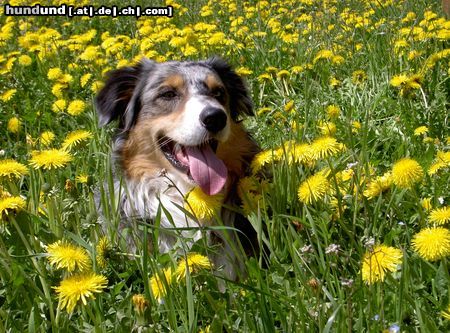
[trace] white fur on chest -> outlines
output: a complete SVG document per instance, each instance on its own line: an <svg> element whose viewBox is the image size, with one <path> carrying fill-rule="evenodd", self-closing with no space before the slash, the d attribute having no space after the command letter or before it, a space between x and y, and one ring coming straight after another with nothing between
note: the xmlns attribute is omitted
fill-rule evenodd
<svg viewBox="0 0 450 333"><path fill-rule="evenodd" d="M206 238L206 244L220 245L221 249L208 255L216 268L222 267L222 274L230 279L235 279L237 270L243 272L243 262L236 257L235 236L226 229L222 230L218 229L214 231L215 238L221 239L219 243L211 244L211 238L212 232L204 230L196 220L191 219L181 207L184 207L184 197L194 186L177 180L176 176L167 173L159 177L144 179L138 182L134 181L124 181L122 185L116 182L116 195L120 198L119 202L123 217L127 220L139 219L154 223L160 209L161 210L159 225L160 230L158 240L159 251L164 253L174 249L178 250L189 251L193 244L202 238ZM230 211L222 217L226 225L231 226L234 214ZM201 221L202 223L210 226L212 221Z"/></svg>
<svg viewBox="0 0 450 333"><path fill-rule="evenodd" d="M161 229L159 240L159 250L162 252L167 252L172 249L178 238L171 235L176 234L186 240L186 244L190 247L193 243L197 241L202 237L202 233L199 229L200 226L198 222L188 217L181 207L184 207L184 196L191 190L193 186L179 181L172 175L163 173L160 177L143 179L138 182L127 180L120 187L115 189L120 191L121 205L122 211L126 218L134 219L149 220L149 222L154 223L159 210L161 211L159 225ZM163 232L168 229L171 232Z"/></svg>

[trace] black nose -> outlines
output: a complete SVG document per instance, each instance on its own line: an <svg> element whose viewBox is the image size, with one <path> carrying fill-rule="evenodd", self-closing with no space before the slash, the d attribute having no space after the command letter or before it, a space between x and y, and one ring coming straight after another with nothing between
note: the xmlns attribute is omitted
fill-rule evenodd
<svg viewBox="0 0 450 333"><path fill-rule="evenodd" d="M212 107L206 107L201 113L199 118L204 127L209 131L213 133L216 133L224 128L226 124L227 117L223 109Z"/></svg>

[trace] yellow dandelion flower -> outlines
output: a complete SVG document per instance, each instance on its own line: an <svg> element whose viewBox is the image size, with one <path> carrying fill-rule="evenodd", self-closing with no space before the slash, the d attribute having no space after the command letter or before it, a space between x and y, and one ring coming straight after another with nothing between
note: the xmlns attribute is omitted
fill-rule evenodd
<svg viewBox="0 0 450 333"><path fill-rule="evenodd" d="M363 193L364 196L369 199L369 200L379 196L381 193L387 190L391 187L393 181L392 176L392 175L389 171L382 176L377 177L376 179L372 181L368 184L366 189Z"/></svg>
<svg viewBox="0 0 450 333"><path fill-rule="evenodd" d="M318 52L313 60L313 64L316 64L319 60L324 59L332 59L334 56L333 52L330 50L322 50Z"/></svg>
<svg viewBox="0 0 450 333"><path fill-rule="evenodd" d="M272 76L271 75L267 73L262 73L264 74L259 75L257 78L259 82L263 82L268 81L272 79Z"/></svg>
<svg viewBox="0 0 450 333"><path fill-rule="evenodd" d="M64 74L59 80L58 78L58 82L62 84L67 87L69 83L70 84L73 80L73 79L72 75L68 74Z"/></svg>
<svg viewBox="0 0 450 333"><path fill-rule="evenodd" d="M242 204L242 209L247 216L253 212L257 212L258 208L264 209L263 204L263 197L261 193L261 181L251 175L250 177L244 177L240 179L238 185L237 189L238 195L241 200Z"/></svg>
<svg viewBox="0 0 450 333"><path fill-rule="evenodd" d="M48 259L51 265L53 265L58 269L65 269L69 272L73 272L77 269L80 271L84 271L91 266L91 261L87 251L83 248L66 242L61 240L60 240L52 244L48 245L47 249Z"/></svg>
<svg viewBox="0 0 450 333"><path fill-rule="evenodd" d="M12 133L15 134L17 134L20 130L21 125L21 121L16 117L11 117L13 118L10 118L7 124L7 130Z"/></svg>
<svg viewBox="0 0 450 333"><path fill-rule="evenodd" d="M291 100L287 102L284 107L284 111L287 112L292 112L290 111L294 110L294 101Z"/></svg>
<svg viewBox="0 0 450 333"><path fill-rule="evenodd" d="M260 108L257 112L257 115L260 116L264 115L265 114L270 112L271 110L271 108L267 107L262 107L264 108Z"/></svg>
<svg viewBox="0 0 450 333"><path fill-rule="evenodd" d="M86 106L85 102L81 100L74 100L68 105L67 109L67 113L74 116L80 115L85 110Z"/></svg>
<svg viewBox="0 0 450 333"><path fill-rule="evenodd" d="M45 169L55 169L64 167L68 163L72 160L72 156L65 150L51 149L49 150L37 151L32 152L32 156L29 162L32 167L36 169L42 168Z"/></svg>
<svg viewBox="0 0 450 333"><path fill-rule="evenodd" d="M412 187L416 183L422 180L423 176L423 170L417 161L409 158L403 158L395 163L392 169L392 173L393 183L398 187L407 189Z"/></svg>
<svg viewBox="0 0 450 333"><path fill-rule="evenodd" d="M334 88L336 88L340 86L341 85L341 81L334 77L331 77L329 81L329 85Z"/></svg>
<svg viewBox="0 0 450 333"><path fill-rule="evenodd" d="M416 50L413 50L408 53L408 60L412 61L413 60L419 57L424 53Z"/></svg>
<svg viewBox="0 0 450 333"><path fill-rule="evenodd" d="M446 206L441 208L437 208L431 211L428 218L430 222L436 225L442 225L446 224L450 222L450 206Z"/></svg>
<svg viewBox="0 0 450 333"><path fill-rule="evenodd" d="M412 12L408 12L406 16L402 20L403 23L405 23L413 21L416 19L416 13Z"/></svg>
<svg viewBox="0 0 450 333"><path fill-rule="evenodd" d="M412 90L421 88L421 84L423 80L423 76L420 74L413 74L410 76L405 75L407 74L400 74L402 75L395 76L391 79L390 84L396 88L400 88L400 94L403 96L410 92Z"/></svg>
<svg viewBox="0 0 450 333"><path fill-rule="evenodd" d="M66 87L66 85L59 83L57 83L52 86L52 90L51 90L53 95L61 99L63 96L63 89L67 88Z"/></svg>
<svg viewBox="0 0 450 333"><path fill-rule="evenodd" d="M179 261L177 267L174 274L176 277L177 281L185 280L187 269L189 270L190 274L198 273L201 270L207 270L211 269L211 264L209 260L206 256L196 253L189 253L186 259L184 258Z"/></svg>
<svg viewBox="0 0 450 333"><path fill-rule="evenodd" d="M336 174L337 180L340 182L347 182L352 179L355 173L353 169L346 169Z"/></svg>
<svg viewBox="0 0 450 333"><path fill-rule="evenodd" d="M91 61L101 56L101 54L99 51L100 48L97 46L87 46L83 52L83 53L80 54L79 59L86 61Z"/></svg>
<svg viewBox="0 0 450 333"><path fill-rule="evenodd" d="M353 121L352 124L352 133L356 133L355 134L359 132L362 127L361 123L358 121Z"/></svg>
<svg viewBox="0 0 450 333"><path fill-rule="evenodd" d="M59 68L51 68L47 73L47 75L48 79L54 81L59 79L64 75L61 69Z"/></svg>
<svg viewBox="0 0 450 333"><path fill-rule="evenodd" d="M303 72L304 71L304 67L302 66L298 66L298 65L296 66L292 66L291 69L290 68L292 74L299 74Z"/></svg>
<svg viewBox="0 0 450 333"><path fill-rule="evenodd" d="M297 163L310 164L312 161L313 157L313 153L309 144L303 143L298 143L300 144L295 144L294 146L289 152L293 158L293 160ZM290 160L287 161L290 162Z"/></svg>
<svg viewBox="0 0 450 333"><path fill-rule="evenodd" d="M253 71L245 67L240 67L236 69L236 73L241 76L247 76L252 74L253 72Z"/></svg>
<svg viewBox="0 0 450 333"><path fill-rule="evenodd" d="M336 132L337 129L335 124L332 122L324 122L320 121L318 124L318 128L320 129L322 135L327 136L333 136Z"/></svg>
<svg viewBox="0 0 450 333"><path fill-rule="evenodd" d="M15 89L10 89L5 92L0 96L0 100L4 101L2 102L7 102L12 99L12 98L15 94L18 91Z"/></svg>
<svg viewBox="0 0 450 333"><path fill-rule="evenodd" d="M440 162L436 162L431 165L428 170L428 174L431 176L435 174L440 170L448 166L444 163L439 161Z"/></svg>
<svg viewBox="0 0 450 333"><path fill-rule="evenodd" d="M428 172L429 175L433 175L437 173L439 170L450 167L450 152L438 151L435 159L432 165L429 167Z"/></svg>
<svg viewBox="0 0 450 333"><path fill-rule="evenodd" d="M94 81L91 85L91 90L94 94L98 93L103 86L104 84L103 82L98 80L99 81Z"/></svg>
<svg viewBox="0 0 450 333"><path fill-rule="evenodd" d="M81 76L80 81L80 85L83 89L85 87L91 78L92 76L92 74L88 73L86 74L82 76Z"/></svg>
<svg viewBox="0 0 450 333"><path fill-rule="evenodd" d="M339 107L340 106L334 105L328 105L326 109L327 114L330 119L334 119L339 117L341 111Z"/></svg>
<svg viewBox="0 0 450 333"><path fill-rule="evenodd" d="M5 160L0 160L0 178L5 178L9 180L16 179L20 178L28 173L28 168L23 164L11 159L7 159Z"/></svg>
<svg viewBox="0 0 450 333"><path fill-rule="evenodd" d="M49 131L44 131L46 132L41 133L40 137L40 141L42 145L47 146L51 144L55 138L55 134L53 132Z"/></svg>
<svg viewBox="0 0 450 333"><path fill-rule="evenodd" d="M58 99L60 100L56 100L52 105L52 111L56 113L58 113L64 111L66 108L67 104L66 100L62 99Z"/></svg>
<svg viewBox="0 0 450 333"><path fill-rule="evenodd" d="M3 215L7 216L12 211L17 211L25 208L26 204L26 203L25 199L24 199L19 196L2 196L4 197L0 199L0 220L3 219Z"/></svg>
<svg viewBox="0 0 450 333"><path fill-rule="evenodd" d="M273 74L277 72L279 70L275 67L271 66L267 67L266 67L265 71L268 73L272 73Z"/></svg>
<svg viewBox="0 0 450 333"><path fill-rule="evenodd" d="M165 269L161 272L159 272L151 277L150 281L149 282L153 297L160 302L161 302L163 298L167 295L168 287L171 285L172 281L172 270L169 266L169 268Z"/></svg>
<svg viewBox="0 0 450 333"><path fill-rule="evenodd" d="M247 194L251 192L258 193L259 191L258 180L254 177L244 177L239 180L237 189L239 197L243 200Z"/></svg>
<svg viewBox="0 0 450 333"><path fill-rule="evenodd" d="M274 161L274 152L271 150L264 150L266 151L262 151L255 155L252 161L250 166L252 174L255 174L261 170L265 165L270 163Z"/></svg>
<svg viewBox="0 0 450 333"><path fill-rule="evenodd" d="M67 135L62 145L62 149L66 150L70 150L82 142L91 138L92 138L92 133L88 131L82 130L78 130L72 132Z"/></svg>
<svg viewBox="0 0 450 333"><path fill-rule="evenodd" d="M414 135L417 136L418 136L428 133L428 127L424 126L419 126L421 127L417 127L414 131Z"/></svg>
<svg viewBox="0 0 450 333"><path fill-rule="evenodd" d="M420 74L412 74L408 79L406 83L406 88L411 89L419 89L421 88L421 84L423 80L423 76Z"/></svg>
<svg viewBox="0 0 450 333"><path fill-rule="evenodd" d="M96 261L99 267L102 268L106 268L107 264L107 261L110 256L111 252L111 246L107 237L103 236L104 237L101 237L96 246Z"/></svg>
<svg viewBox="0 0 450 333"><path fill-rule="evenodd" d="M445 319L450 320L450 304L449 304L446 310L441 311L442 318L443 316Z"/></svg>
<svg viewBox="0 0 450 333"><path fill-rule="evenodd" d="M226 39L226 35L222 32L216 32L207 40L207 44L210 45L222 45L222 44Z"/></svg>
<svg viewBox="0 0 450 333"><path fill-rule="evenodd" d="M367 80L367 75L365 71L361 70L357 70L352 73L352 82L355 84L361 84L365 81Z"/></svg>
<svg viewBox="0 0 450 333"><path fill-rule="evenodd" d="M334 138L333 137L325 136L326 137L321 137L313 141L310 146L312 154L312 157L316 160L333 156L334 155L343 150L343 145Z"/></svg>
<svg viewBox="0 0 450 333"><path fill-rule="evenodd" d="M401 40L397 40L394 45L394 47L397 52L398 53L401 49L409 47L409 45L407 41L402 39Z"/></svg>
<svg viewBox="0 0 450 333"><path fill-rule="evenodd" d="M400 75L395 76L391 79L390 84L394 87L400 87L405 84L406 84L408 80L408 76L404 74L402 74Z"/></svg>
<svg viewBox="0 0 450 333"><path fill-rule="evenodd" d="M343 56L339 55L336 55L332 57L332 60L331 58L333 64L335 64L339 65L343 63L344 63L345 59Z"/></svg>
<svg viewBox="0 0 450 333"><path fill-rule="evenodd" d="M421 200L421 205L426 211L430 211L432 208L431 198L425 198Z"/></svg>
<svg viewBox="0 0 450 333"><path fill-rule="evenodd" d="M287 141L279 148L274 152L274 159L279 160L284 157L286 158L289 165L293 163L300 163L307 164L311 163L312 159L312 154L310 145L305 143L296 143L292 141Z"/></svg>
<svg viewBox="0 0 450 333"><path fill-rule="evenodd" d="M138 315L143 315L146 309L148 308L149 304L148 300L146 299L144 295L140 294L136 294L132 296L132 301L135 310Z"/></svg>
<svg viewBox="0 0 450 333"><path fill-rule="evenodd" d="M20 65L26 67L24 66L28 66L32 64L32 58L27 55L23 55L18 58L18 61Z"/></svg>
<svg viewBox="0 0 450 333"><path fill-rule="evenodd" d="M133 65L132 61L131 61L128 59L122 59L117 63L116 68L120 68L124 67L131 66Z"/></svg>
<svg viewBox="0 0 450 333"><path fill-rule="evenodd" d="M81 273L73 275L62 280L58 287L53 287L56 291L59 297L59 303L58 307L61 309L66 309L67 313L72 313L80 299L85 306L88 298L94 299L94 293L100 293L106 287L108 282L105 276L90 272L88 273Z"/></svg>
<svg viewBox="0 0 450 333"><path fill-rule="evenodd" d="M413 236L412 242L412 246L414 250L419 254L419 256L429 261L436 261L443 258L447 257L450 253L450 231L443 227L433 227L431 228L426 228L420 231L420 232Z"/></svg>
<svg viewBox="0 0 450 333"><path fill-rule="evenodd" d="M85 184L88 183L89 179L89 176L84 174L76 176L75 180L79 183L81 184Z"/></svg>
<svg viewBox="0 0 450 333"><path fill-rule="evenodd" d="M371 250L366 253L363 258L362 267L362 279L369 285L379 281L384 281L387 272L395 272L402 261L402 250L384 245L377 245Z"/></svg>
<svg viewBox="0 0 450 333"><path fill-rule="evenodd" d="M281 70L276 74L277 78L282 79L287 78L291 75L290 74L288 70Z"/></svg>
<svg viewBox="0 0 450 333"><path fill-rule="evenodd" d="M211 196L204 193L200 187L196 187L188 193L185 199L185 209L190 211L199 219L209 219L213 218L217 214L218 214L221 208L223 200L223 195L219 193Z"/></svg>
<svg viewBox="0 0 450 333"><path fill-rule="evenodd" d="M300 184L298 191L298 197L300 201L305 204L309 204L323 199L328 191L329 187L329 183L326 177L323 172L320 172L312 176L311 176Z"/></svg>
<svg viewBox="0 0 450 333"><path fill-rule="evenodd" d="M211 325L207 325L207 326L204 327L206 328L200 328L199 333L211 333Z"/></svg>

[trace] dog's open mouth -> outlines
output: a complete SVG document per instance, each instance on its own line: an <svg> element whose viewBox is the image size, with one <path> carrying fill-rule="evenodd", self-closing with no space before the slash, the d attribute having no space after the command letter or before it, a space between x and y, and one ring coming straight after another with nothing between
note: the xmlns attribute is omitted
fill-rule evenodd
<svg viewBox="0 0 450 333"><path fill-rule="evenodd" d="M208 195L214 195L221 191L226 182L228 171L223 161L218 158L215 153L217 149L218 144L217 140L211 140L198 146L184 146L167 137L161 136L157 142L161 142L160 148L166 158L174 167L190 176L195 183Z"/></svg>

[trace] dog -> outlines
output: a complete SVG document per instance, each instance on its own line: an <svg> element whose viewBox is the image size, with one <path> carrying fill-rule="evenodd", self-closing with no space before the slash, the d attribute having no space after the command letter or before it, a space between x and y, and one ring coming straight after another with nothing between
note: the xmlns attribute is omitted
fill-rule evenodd
<svg viewBox="0 0 450 333"><path fill-rule="evenodd" d="M110 72L104 86L97 95L95 101L100 127L118 120L117 132L113 141L113 155L122 174L116 181L114 190L118 203L121 219L121 229L134 226L137 220L152 223L159 217L158 247L161 253L173 249L180 237L185 239L189 247L202 239L215 250L208 254L215 267L221 267L225 277L236 280L244 268L245 251L255 246L255 233L248 221L234 209L239 203L236 187L239 179L246 175L250 162L260 149L241 123L242 117L253 115L252 102L245 82L226 61L217 57L202 61L173 61L158 63L144 58L137 65L118 69ZM194 218L183 210L185 197L194 187L198 187L207 195L223 194L224 200L219 221L215 219L207 220ZM209 228L218 225L225 228Z"/></svg>

